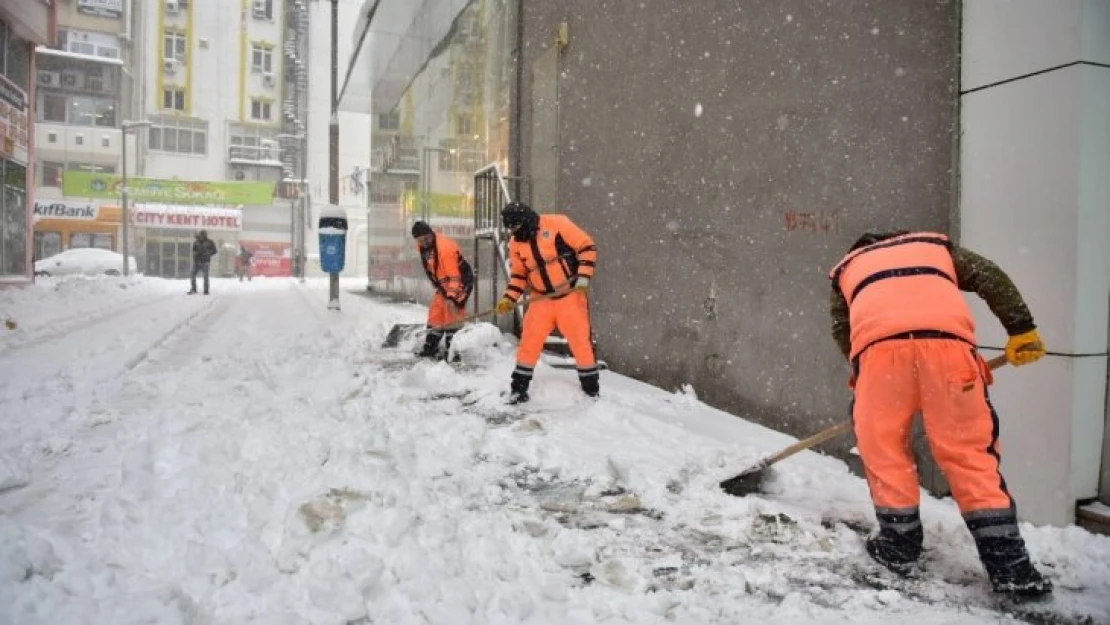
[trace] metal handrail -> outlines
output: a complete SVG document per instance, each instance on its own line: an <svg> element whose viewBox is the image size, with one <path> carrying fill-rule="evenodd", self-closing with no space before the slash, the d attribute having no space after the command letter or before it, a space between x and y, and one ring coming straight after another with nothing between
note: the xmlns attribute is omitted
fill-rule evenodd
<svg viewBox="0 0 1110 625"><path fill-rule="evenodd" d="M492 163L474 172L475 193L474 226L474 240L475 274L480 275L478 271L479 243L480 239L490 239L493 243L495 261L508 284L511 276L511 268L508 257L507 239L499 217L501 207L513 200L506 178L496 163ZM497 294L497 272L494 271L491 302L495 302ZM515 308L513 314L518 325L522 320L520 308ZM474 300L476 311L478 304L477 283Z"/></svg>

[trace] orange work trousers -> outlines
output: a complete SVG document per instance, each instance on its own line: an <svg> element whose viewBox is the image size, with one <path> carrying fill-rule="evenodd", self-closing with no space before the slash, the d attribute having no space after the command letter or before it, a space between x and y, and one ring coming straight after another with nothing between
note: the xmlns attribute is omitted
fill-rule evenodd
<svg viewBox="0 0 1110 625"><path fill-rule="evenodd" d="M559 299L542 300L529 304L523 323L522 335L517 352L517 363L533 369L540 356L547 338L556 327L566 339L579 369L591 368L597 366L591 338L591 330L587 296L584 292L575 291Z"/></svg>
<svg viewBox="0 0 1110 625"><path fill-rule="evenodd" d="M872 498L876 508L898 509L917 508L920 497L918 473L911 449L911 429L915 412L923 415L926 436L934 458L949 481L953 496L963 514L980 510L1010 508L1013 503L1000 472L999 423L986 389L991 380L990 371L972 346L954 339L898 339L875 343L859 356L853 415L854 427Z"/></svg>
<svg viewBox="0 0 1110 625"><path fill-rule="evenodd" d="M441 329L448 324L452 324L462 319L466 316L464 311L456 307L454 303L446 298L443 294L437 291L434 295L431 303L429 309L427 324L430 328ZM453 327L449 330L457 330L457 327Z"/></svg>

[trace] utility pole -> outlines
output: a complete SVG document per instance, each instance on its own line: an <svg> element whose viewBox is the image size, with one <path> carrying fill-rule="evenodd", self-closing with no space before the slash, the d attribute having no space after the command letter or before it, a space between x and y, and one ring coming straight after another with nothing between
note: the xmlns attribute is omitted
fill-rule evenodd
<svg viewBox="0 0 1110 625"><path fill-rule="evenodd" d="M330 100L331 110L329 133L329 203L335 207L339 206L339 136L338 101L338 0L331 0L331 43L330 58L331 96ZM338 307L339 293L339 277L337 273L330 273L329 278L329 301L334 302Z"/></svg>

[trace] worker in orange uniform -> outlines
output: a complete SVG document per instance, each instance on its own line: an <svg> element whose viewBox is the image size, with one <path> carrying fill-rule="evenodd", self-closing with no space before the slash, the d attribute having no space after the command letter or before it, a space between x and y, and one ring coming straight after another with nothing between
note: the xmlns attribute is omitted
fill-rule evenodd
<svg viewBox="0 0 1110 625"><path fill-rule="evenodd" d="M456 324L465 316L464 309L474 285L474 277L471 267L462 255L458 244L447 235L435 233L425 221L416 221L412 227L412 235L416 242L424 270L435 290L428 312L426 341L418 355L422 357L435 358L439 355L439 342L444 339L445 353L449 353L451 343L458 328Z"/></svg>
<svg viewBox="0 0 1110 625"><path fill-rule="evenodd" d="M990 371L977 351L974 319L960 291L972 291L983 298L1010 335L1005 350L1009 363L1019 366L1039 360L1046 352L1027 305L1009 277L996 264L968 250L952 245L944 234L897 232L864 234L832 271L831 309L833 336L852 365L854 427L880 530L866 541L867 552L878 562L900 575L914 575L923 547L923 530L919 513L919 481L909 442L914 413L921 412L932 453L947 478L995 592L1035 598L1050 593L1053 585L1033 566L1018 528L1015 503L1000 472L999 420L989 400Z"/></svg>
<svg viewBox="0 0 1110 625"><path fill-rule="evenodd" d="M510 202L501 212L504 227L512 234L509 250L511 265L511 279L497 306L497 313L509 313L527 290L547 298L530 303L526 315L515 368L512 374L509 404L529 401L528 391L535 367L548 336L557 327L565 338L576 361L581 388L588 396L597 397L599 393L599 373L592 343L587 291L596 267L597 249L591 237L564 215L539 215L522 202Z"/></svg>

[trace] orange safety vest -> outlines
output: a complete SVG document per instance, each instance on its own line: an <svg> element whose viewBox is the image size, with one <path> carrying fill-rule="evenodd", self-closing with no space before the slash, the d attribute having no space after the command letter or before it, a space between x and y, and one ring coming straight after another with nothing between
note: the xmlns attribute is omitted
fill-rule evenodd
<svg viewBox="0 0 1110 625"><path fill-rule="evenodd" d="M463 267L466 263L456 242L448 236L438 233L434 233L434 246L422 251L417 243L417 249L420 254L424 271L438 292L448 298L457 301L464 301L463 297L468 289L465 283Z"/></svg>
<svg viewBox="0 0 1110 625"><path fill-rule="evenodd" d="M853 251L843 258L829 274L833 284L844 296L849 306L851 334L851 359L855 358L868 347L876 342L905 335L909 338L915 334L957 338L974 345L976 340L974 319L959 287L948 238L942 234L924 232L908 234L881 241Z"/></svg>
<svg viewBox="0 0 1110 625"><path fill-rule="evenodd" d="M596 267L597 249L591 237L564 215L546 214L539 216L539 223L536 235L531 241L522 242L511 239L509 250L511 269L510 282L503 296L515 302L519 299L527 288L538 294L546 294L568 290L576 283L578 277L592 278Z"/></svg>

